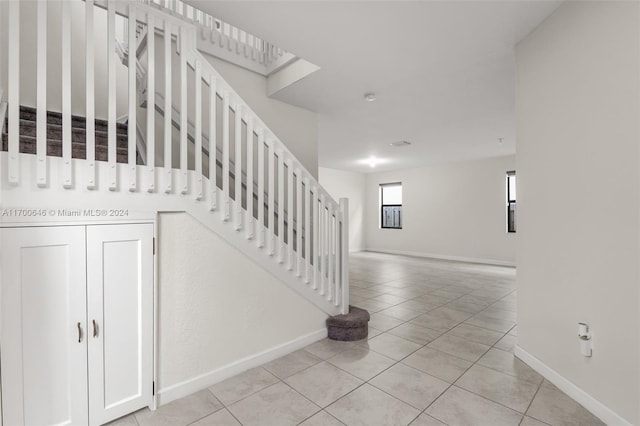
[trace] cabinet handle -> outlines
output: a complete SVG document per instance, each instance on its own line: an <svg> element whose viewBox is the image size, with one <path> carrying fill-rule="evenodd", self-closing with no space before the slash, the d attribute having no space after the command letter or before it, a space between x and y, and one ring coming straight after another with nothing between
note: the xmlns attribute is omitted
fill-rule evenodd
<svg viewBox="0 0 640 426"><path fill-rule="evenodd" d="M81 343L82 339L82 330L81 323L79 322L77 323L78 335L78 343Z"/></svg>
<svg viewBox="0 0 640 426"><path fill-rule="evenodd" d="M96 322L96 320L92 320L93 328L93 337L96 338L97 338L98 332L98 326Z"/></svg>

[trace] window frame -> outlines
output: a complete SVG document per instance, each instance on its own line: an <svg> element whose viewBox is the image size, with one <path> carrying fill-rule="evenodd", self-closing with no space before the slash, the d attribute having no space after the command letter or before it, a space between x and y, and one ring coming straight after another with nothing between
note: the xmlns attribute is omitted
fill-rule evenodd
<svg viewBox="0 0 640 426"><path fill-rule="evenodd" d="M386 187L399 186L402 192L402 182L393 182L391 183L379 184L380 192L380 211L379 209L380 217L380 229L403 229L403 215L402 210L403 204L384 204L384 188ZM384 209L387 207L400 207L399 214L399 220L400 226L385 226L384 221Z"/></svg>
<svg viewBox="0 0 640 426"><path fill-rule="evenodd" d="M516 176L516 170L506 171L506 193L507 197L506 202L506 223L507 233L517 233L516 216L517 202L515 196L512 200L510 188L510 179L513 175L514 179ZM513 221L511 221L511 212L513 212ZM517 179L515 184L517 186ZM513 222L513 227L511 226Z"/></svg>

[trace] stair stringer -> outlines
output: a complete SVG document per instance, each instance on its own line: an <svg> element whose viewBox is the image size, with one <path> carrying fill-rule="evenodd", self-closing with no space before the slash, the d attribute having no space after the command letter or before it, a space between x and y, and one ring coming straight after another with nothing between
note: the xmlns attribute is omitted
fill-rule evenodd
<svg viewBox="0 0 640 426"><path fill-rule="evenodd" d="M38 187L36 179L36 156L28 154L19 154L20 169L19 186L11 184L3 176L1 184L2 202L0 209L0 224L10 224L15 217L7 213L12 209L39 209L45 212L43 216L21 217L20 223L27 221L40 224L56 222L71 222L78 217L62 217L52 213L62 209L69 210L84 209L105 210L118 209L129 211L127 216L112 217L113 221L136 220L136 215L163 212L186 212L300 295L329 315L340 315L340 306L326 294L313 288L311 283L305 283L302 277L297 277L295 269L288 271L286 263L278 263L277 253L272 256L268 254L268 229L262 226L257 227L255 235L265 231L265 246L260 248L256 239L247 240L244 226L239 232L235 230L232 221L224 222L222 210L210 211L210 181L202 176L205 197L197 201L193 191L196 181L196 172L187 170L189 191L185 194L135 191L131 192L122 187L115 191L108 190L108 163L96 161L96 188L91 190L79 183L84 181L84 171L88 169L86 159L72 159L72 169L76 185L70 190L63 187L63 159L59 157L47 157L50 183L45 187ZM127 181L129 169L127 164L117 163L116 168L120 185ZM143 177L149 177L149 167L137 166L138 189L142 186ZM167 175L165 167L154 167L155 181L162 182ZM0 171L7 170L9 156L7 152L0 152ZM177 187L179 170L173 169L173 188ZM223 191L217 190L218 206L222 205ZM243 225L247 224L247 212L241 208L243 219ZM231 200L232 212L237 208L235 201ZM108 215L94 218L102 222ZM82 219L92 219L86 216Z"/></svg>

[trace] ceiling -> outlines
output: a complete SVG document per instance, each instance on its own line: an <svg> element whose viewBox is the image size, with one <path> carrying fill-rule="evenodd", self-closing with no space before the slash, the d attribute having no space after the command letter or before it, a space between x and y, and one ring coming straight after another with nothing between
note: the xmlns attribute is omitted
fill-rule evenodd
<svg viewBox="0 0 640 426"><path fill-rule="evenodd" d="M208 1L188 0L190 4L267 40L319 66L320 70L275 94L274 98L317 112L319 132L319 166L362 172L390 170L464 160L515 154L515 45L558 7L559 1L293 1ZM393 147L388 144L402 140L411 141L411 146ZM363 95L373 91L378 99L367 103ZM368 159L374 157L380 161L374 168L370 167Z"/></svg>

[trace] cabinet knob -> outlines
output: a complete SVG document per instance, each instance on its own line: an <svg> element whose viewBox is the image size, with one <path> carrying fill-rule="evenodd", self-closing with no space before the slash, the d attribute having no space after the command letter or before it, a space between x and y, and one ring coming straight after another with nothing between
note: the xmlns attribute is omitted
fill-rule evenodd
<svg viewBox="0 0 640 426"><path fill-rule="evenodd" d="M80 322L77 323L78 335L78 343L81 343L83 334L82 331L82 327Z"/></svg>
<svg viewBox="0 0 640 426"><path fill-rule="evenodd" d="M93 328L93 337L96 338L97 338L98 334L98 326L96 322L96 320L92 320Z"/></svg>

